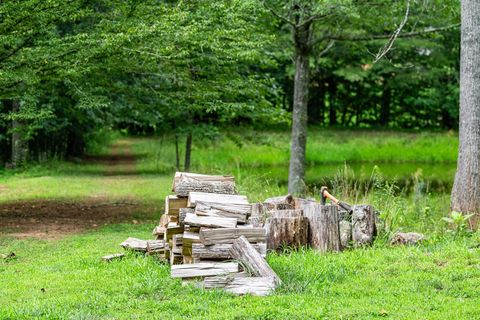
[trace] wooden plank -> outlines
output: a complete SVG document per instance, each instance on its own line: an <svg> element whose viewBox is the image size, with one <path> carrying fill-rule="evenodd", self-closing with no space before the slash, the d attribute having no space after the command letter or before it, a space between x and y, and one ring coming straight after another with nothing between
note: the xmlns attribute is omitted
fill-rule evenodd
<svg viewBox="0 0 480 320"><path fill-rule="evenodd" d="M127 250L131 250L145 252L147 251L147 241L141 239L130 237L120 244L123 248Z"/></svg>
<svg viewBox="0 0 480 320"><path fill-rule="evenodd" d="M223 276L219 276L209 277L205 278L203 285L205 289L222 289L228 292L239 295L244 295L248 294L258 296L265 296L273 292L276 286L274 277L243 277L245 276L238 277L234 276L237 274L233 274L231 275Z"/></svg>
<svg viewBox="0 0 480 320"><path fill-rule="evenodd" d="M375 214L372 206L368 205L354 205L352 208L352 238L354 246L359 246L368 245L372 244L376 233Z"/></svg>
<svg viewBox="0 0 480 320"><path fill-rule="evenodd" d="M224 259L222 260L233 259L229 251L233 244L217 244L206 246L200 243L193 243L192 246L192 255L194 259L209 260L217 260ZM266 257L267 245L264 243L257 244L252 244L255 250L259 252L262 257Z"/></svg>
<svg viewBox="0 0 480 320"><path fill-rule="evenodd" d="M188 201L187 206L190 207L195 207L197 201L206 202L211 202L223 204L249 204L247 197L242 195L219 194L215 193L191 192L190 192L188 197Z"/></svg>
<svg viewBox="0 0 480 320"><path fill-rule="evenodd" d="M198 263L194 264L174 265L171 268L171 278L181 278L204 277L213 276L225 274L238 272L239 268L238 263L234 262L221 262L217 263Z"/></svg>
<svg viewBox="0 0 480 320"><path fill-rule="evenodd" d="M252 212L252 205L248 204L227 204L211 202L197 201L195 209L195 213L200 216L212 216L223 217L236 218L239 223L246 223L247 218L248 214Z"/></svg>
<svg viewBox="0 0 480 320"><path fill-rule="evenodd" d="M339 220L338 209L336 205L330 205L324 206L319 203L312 203L305 206L304 211L304 215L309 219L309 242L312 248L321 252L332 251L340 251L342 248L340 240Z"/></svg>
<svg viewBox="0 0 480 320"><path fill-rule="evenodd" d="M218 228L235 228L237 225L237 219L233 218L216 217L208 216L198 216L195 214L187 213L184 223L193 226L205 227Z"/></svg>
<svg viewBox="0 0 480 320"><path fill-rule="evenodd" d="M233 242L232 249L231 247L230 252L233 258L243 262L248 266L249 270L253 275L261 277L273 277L275 284L279 285L281 282L280 278L277 275L271 268L266 261L253 247L243 235Z"/></svg>
<svg viewBox="0 0 480 320"><path fill-rule="evenodd" d="M295 217L273 217L268 219L265 225L267 236L267 250L279 250L284 247L299 248L308 244L308 218L301 216ZM288 210L292 212L296 210Z"/></svg>
<svg viewBox="0 0 480 320"><path fill-rule="evenodd" d="M222 244L231 244L236 239L241 236L246 237L249 242L255 243L262 242L266 242L266 233L264 228L260 227L252 227L248 228L230 228L214 229L200 228L200 242L205 245Z"/></svg>
<svg viewBox="0 0 480 320"><path fill-rule="evenodd" d="M174 178L172 189L177 195L186 197L191 192L204 192L213 193L232 194L236 194L235 181L233 176L212 175L197 174L193 173L177 172Z"/></svg>
<svg viewBox="0 0 480 320"><path fill-rule="evenodd" d="M108 262L115 260L119 260L123 258L126 255L123 253L116 253L118 254L114 254L103 256L102 259L103 261Z"/></svg>

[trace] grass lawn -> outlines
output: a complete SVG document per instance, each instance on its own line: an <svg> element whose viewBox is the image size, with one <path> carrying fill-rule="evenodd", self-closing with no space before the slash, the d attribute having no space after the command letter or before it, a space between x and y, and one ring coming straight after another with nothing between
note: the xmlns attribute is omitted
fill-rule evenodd
<svg viewBox="0 0 480 320"><path fill-rule="evenodd" d="M0 178L0 204L37 199L81 201L95 198L111 200L135 199L152 205L150 213L139 212L135 223L110 224L96 229L51 240L31 238L19 239L0 232L0 253L15 252L16 258L0 260L0 319L320 319L480 319L480 234L461 234L457 236L446 232L447 226L439 219L448 214L449 194L429 194L420 180L408 196L387 183L375 183L367 194L360 186L356 189L344 178L338 178L335 191L347 199L372 203L380 210L389 231L401 230L426 232L430 238L423 245L412 247L392 247L385 243L388 234L380 236L373 247L321 255L309 250L268 255L268 261L284 282L274 295L266 297L236 297L220 291L204 291L191 285L183 287L180 281L169 278L169 267L154 258L130 254L120 261L105 263L100 260L101 256L120 251L119 243L129 236L149 239L152 228L156 225L163 197L171 191L173 144L166 139L127 139L129 150L140 157L135 163L138 175L105 174L106 164L81 163L77 164L59 162L32 168L24 173L5 173ZM196 145L193 160L197 170L204 168L206 172L217 172L223 168L240 168L239 190L254 201L287 192L284 187L250 169L254 167L268 167L274 163L284 166L286 159L282 157L286 133L261 133L257 143L251 140L241 147L234 145L234 139L219 141L213 146ZM367 161L371 154L376 141L384 140L385 148L390 148L388 142L408 144L414 150L428 150L418 154L418 161L450 162L456 155L451 150L455 136L448 133L429 134L314 131L309 150L326 150L315 145L316 138L331 135L334 144L345 140L345 148ZM326 155L310 155L324 162L343 164L337 153L333 152L330 159L322 160ZM398 161L411 161L415 151L409 151L402 155L397 154ZM258 160L254 151L244 151L247 145L257 149ZM393 154L381 160L390 161Z"/></svg>

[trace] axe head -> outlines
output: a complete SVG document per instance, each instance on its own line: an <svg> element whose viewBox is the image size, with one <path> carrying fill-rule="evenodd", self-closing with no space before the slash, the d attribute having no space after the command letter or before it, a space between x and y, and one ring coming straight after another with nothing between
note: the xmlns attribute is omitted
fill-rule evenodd
<svg viewBox="0 0 480 320"><path fill-rule="evenodd" d="M326 204L326 199L328 198L324 195L324 191L328 191L328 188L326 186L322 186L320 191L321 197L321 204L324 205Z"/></svg>

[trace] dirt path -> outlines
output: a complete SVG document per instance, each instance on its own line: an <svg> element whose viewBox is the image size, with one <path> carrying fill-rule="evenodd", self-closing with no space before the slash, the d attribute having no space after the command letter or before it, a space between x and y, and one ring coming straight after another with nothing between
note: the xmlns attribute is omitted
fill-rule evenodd
<svg viewBox="0 0 480 320"><path fill-rule="evenodd" d="M131 199L113 201L107 198L99 198L80 201L50 200L45 199L22 201L0 204L0 233L19 238L30 237L45 239L57 239L69 234L97 228L107 224L118 223L128 221L135 221L132 216L150 209L138 202ZM104 181L126 175L136 175L135 156L131 150L131 141L121 140L112 145L109 155L92 156L86 157L86 162L99 164L104 166Z"/></svg>

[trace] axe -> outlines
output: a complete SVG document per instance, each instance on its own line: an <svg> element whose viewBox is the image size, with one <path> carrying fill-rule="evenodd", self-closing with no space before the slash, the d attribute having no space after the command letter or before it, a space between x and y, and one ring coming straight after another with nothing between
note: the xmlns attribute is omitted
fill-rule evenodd
<svg viewBox="0 0 480 320"><path fill-rule="evenodd" d="M350 214L351 214L353 210L352 211L351 205L348 204L348 203L340 201L328 192L328 188L326 186L322 186L320 191L321 197L321 204L324 205L326 204L326 200L327 198L340 207L345 210Z"/></svg>

